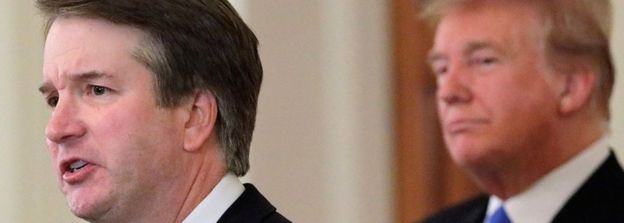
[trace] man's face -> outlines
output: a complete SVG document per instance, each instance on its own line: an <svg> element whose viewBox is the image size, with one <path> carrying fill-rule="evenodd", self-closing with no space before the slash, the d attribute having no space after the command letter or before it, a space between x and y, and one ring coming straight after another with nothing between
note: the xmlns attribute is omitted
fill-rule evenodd
<svg viewBox="0 0 624 223"><path fill-rule="evenodd" d="M544 51L543 31L540 30L539 17L533 9L521 4L513 5L504 5L491 1L480 7L462 8L451 10L441 21L436 32L434 46L430 55L430 62L437 79L437 104L445 141L452 157L461 166L472 168L501 166L533 157L541 152L552 127L552 122L557 119L558 94L555 89L559 89L560 82L558 78L547 64Z"/></svg>
<svg viewBox="0 0 624 223"><path fill-rule="evenodd" d="M41 90L52 111L45 133L55 172L58 177L61 188L74 214L87 219L110 218L117 216L130 216L163 194L176 189L173 182L175 177L184 175L184 159L182 154L184 125L182 108L166 109L157 107L153 88L154 82L151 71L134 59L133 54L145 34L140 30L99 20L74 17L56 19L48 34L44 53L43 84Z"/></svg>

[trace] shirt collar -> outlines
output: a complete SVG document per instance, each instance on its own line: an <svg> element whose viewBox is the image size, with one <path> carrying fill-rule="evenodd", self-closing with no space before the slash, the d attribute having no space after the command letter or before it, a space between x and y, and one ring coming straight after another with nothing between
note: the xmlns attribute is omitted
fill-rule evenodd
<svg viewBox="0 0 624 223"><path fill-rule="evenodd" d="M211 223L216 222L244 191L245 189L243 185L237 177L232 173L227 173L219 182L215 187L181 223Z"/></svg>
<svg viewBox="0 0 624 223"><path fill-rule="evenodd" d="M512 222L551 222L552 220L566 202L609 156L609 137L605 135L575 157L552 171L538 181L529 189L517 195L510 198L504 202L505 210ZM504 203L497 196L490 196L487 212L487 219Z"/></svg>

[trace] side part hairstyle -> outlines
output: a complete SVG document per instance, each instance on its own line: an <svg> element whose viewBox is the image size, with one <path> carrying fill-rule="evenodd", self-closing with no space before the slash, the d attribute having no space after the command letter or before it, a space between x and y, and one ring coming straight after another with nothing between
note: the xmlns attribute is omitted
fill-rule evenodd
<svg viewBox="0 0 624 223"><path fill-rule="evenodd" d="M36 4L46 17L46 36L52 23L59 17L81 17L105 20L116 24L134 27L144 31L147 35L134 54L135 58L154 72L156 102L160 106L166 108L176 107L199 91L208 91L216 97L218 108L216 127L219 143L229 170L239 176L243 176L249 169L249 150L255 123L258 96L262 80L262 68L257 49L258 40L227 0L37 0Z"/></svg>
<svg viewBox="0 0 624 223"><path fill-rule="evenodd" d="M420 0L421 6L421 16L427 20L435 27L450 9L477 7L481 4L495 1L500 3L509 2L524 4L534 7L542 16L544 39L547 47L546 52L551 64L554 68L577 69L578 64L587 65L597 74L597 81L592 94L592 103L596 106L602 117L606 120L610 119L609 103L613 88L615 72L612 60L612 56L609 46L612 24L612 9L610 0L487 0Z"/></svg>

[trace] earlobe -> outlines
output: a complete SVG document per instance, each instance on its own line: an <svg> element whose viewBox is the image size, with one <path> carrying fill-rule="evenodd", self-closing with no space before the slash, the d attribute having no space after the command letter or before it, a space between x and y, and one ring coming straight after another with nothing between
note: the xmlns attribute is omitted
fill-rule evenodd
<svg viewBox="0 0 624 223"><path fill-rule="evenodd" d="M577 72L566 74L565 79L564 88L561 96L559 113L566 116L579 110L591 101L592 93L595 86L597 76L590 69L586 68L579 68Z"/></svg>
<svg viewBox="0 0 624 223"><path fill-rule="evenodd" d="M197 91L192 99L192 103L189 118L185 124L184 143L184 149L190 152L197 151L212 137L214 128L216 121L218 110L216 99L213 94L207 91Z"/></svg>

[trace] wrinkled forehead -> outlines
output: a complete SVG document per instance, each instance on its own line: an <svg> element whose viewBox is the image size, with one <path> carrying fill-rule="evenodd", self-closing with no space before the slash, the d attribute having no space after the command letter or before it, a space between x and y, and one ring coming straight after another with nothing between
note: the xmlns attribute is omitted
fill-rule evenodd
<svg viewBox="0 0 624 223"><path fill-rule="evenodd" d="M140 42L144 39L144 35L142 31L132 27L115 24L104 20L79 17L58 17L50 27L44 48L43 67L44 80L49 78L72 73L84 73L94 71L102 71L113 72L117 69L125 67L134 62L134 53Z"/></svg>
<svg viewBox="0 0 624 223"><path fill-rule="evenodd" d="M74 42L75 45L87 45L88 41L95 43L108 43L105 45L120 46L127 46L131 43L133 47L146 35L145 32L137 28L131 26L113 23L103 19L77 16L61 16L54 19L50 25L46 37L46 46L55 45L61 42L68 43L73 41L82 40L78 42ZM54 44L47 44L52 40Z"/></svg>
<svg viewBox="0 0 624 223"><path fill-rule="evenodd" d="M439 22L436 28L436 36L445 34L456 35L469 35L477 36L481 35L485 37L492 35L505 35L509 37L525 36L528 35L536 41L544 39L545 35L545 30L541 13L535 6L529 4L513 1L513 4L503 4L509 0L504 0L500 2L496 1L477 1L480 3L468 4L449 8Z"/></svg>
<svg viewBox="0 0 624 223"><path fill-rule="evenodd" d="M498 8L524 8L533 10L533 13L539 12L545 5L543 0L423 0L421 6L421 16L425 19L435 28L443 18L453 11L472 10L478 10Z"/></svg>
<svg viewBox="0 0 624 223"><path fill-rule="evenodd" d="M54 20L47 35L44 50L44 64L68 56L92 56L97 59L98 57L126 55L131 56L138 47L144 38L145 34L142 30L129 26L116 24L100 19L72 16L70 17L59 17Z"/></svg>

